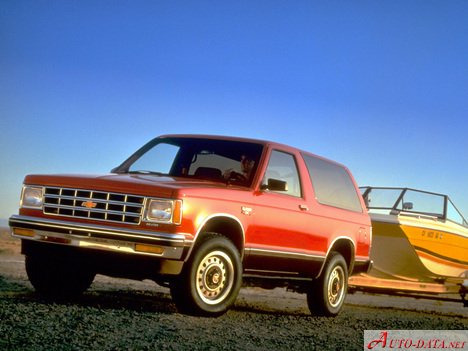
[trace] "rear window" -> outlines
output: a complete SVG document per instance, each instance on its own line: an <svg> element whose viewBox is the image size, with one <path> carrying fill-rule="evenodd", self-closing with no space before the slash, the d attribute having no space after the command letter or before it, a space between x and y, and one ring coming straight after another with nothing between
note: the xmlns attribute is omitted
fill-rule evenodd
<svg viewBox="0 0 468 351"><path fill-rule="evenodd" d="M348 210L358 212L362 212L361 204L359 199L359 195L356 190L353 182L349 174L345 168L337 164L309 155L302 154L308 169L310 178L315 191L316 198L319 203Z"/></svg>

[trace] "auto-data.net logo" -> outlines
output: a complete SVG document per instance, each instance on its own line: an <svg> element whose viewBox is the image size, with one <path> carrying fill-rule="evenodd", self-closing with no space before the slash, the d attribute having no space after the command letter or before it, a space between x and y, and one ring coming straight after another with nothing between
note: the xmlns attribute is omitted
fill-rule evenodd
<svg viewBox="0 0 468 351"><path fill-rule="evenodd" d="M452 350L468 350L468 330L364 330L364 350Z"/></svg>

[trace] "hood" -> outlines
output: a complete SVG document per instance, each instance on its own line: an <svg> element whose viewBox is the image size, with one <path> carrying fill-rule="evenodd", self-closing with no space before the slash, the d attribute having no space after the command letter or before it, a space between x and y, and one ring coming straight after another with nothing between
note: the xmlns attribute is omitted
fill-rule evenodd
<svg viewBox="0 0 468 351"><path fill-rule="evenodd" d="M227 185L223 183L196 179L177 178L166 176L139 174L115 174L93 175L60 174L56 175L27 175L23 183L31 185L38 185L56 187L75 188L91 190L133 194L138 195L149 196L172 197L184 189L195 189L212 188L226 189Z"/></svg>

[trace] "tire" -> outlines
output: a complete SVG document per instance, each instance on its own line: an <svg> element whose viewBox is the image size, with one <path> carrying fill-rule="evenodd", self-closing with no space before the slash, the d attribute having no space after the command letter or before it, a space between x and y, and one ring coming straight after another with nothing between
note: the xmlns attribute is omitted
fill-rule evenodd
<svg viewBox="0 0 468 351"><path fill-rule="evenodd" d="M322 273L318 280L313 283L307 293L307 301L310 312L314 315L333 317L339 313L345 300L348 286L348 272L347 265L342 255L336 252L332 252L326 262L326 264Z"/></svg>
<svg viewBox="0 0 468 351"><path fill-rule="evenodd" d="M174 279L170 284L171 296L176 305L178 310L182 313L201 316L218 316L226 312L236 299L241 285L242 275L242 270L239 252L232 242L228 239L222 236L214 234L207 234L207 237L195 248L191 258L185 265L182 274Z"/></svg>
<svg viewBox="0 0 468 351"><path fill-rule="evenodd" d="M84 267L80 262L61 260L56 260L45 257L41 255L27 255L25 261L27 274L30 281L37 293L46 298L59 299L63 299L78 296L88 289L94 280L95 274L90 268Z"/></svg>

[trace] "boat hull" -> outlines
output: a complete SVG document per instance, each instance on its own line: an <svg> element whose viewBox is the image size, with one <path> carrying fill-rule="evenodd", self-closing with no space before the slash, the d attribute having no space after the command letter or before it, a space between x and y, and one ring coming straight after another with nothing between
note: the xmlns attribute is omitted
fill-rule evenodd
<svg viewBox="0 0 468 351"><path fill-rule="evenodd" d="M446 223L430 218L390 215L371 214L373 230L373 243L371 256L374 262L374 275L380 276L384 273L393 277L407 279L416 279L420 281L439 281L448 278L458 278L462 280L468 278L468 231L465 227L459 226L452 222Z"/></svg>

